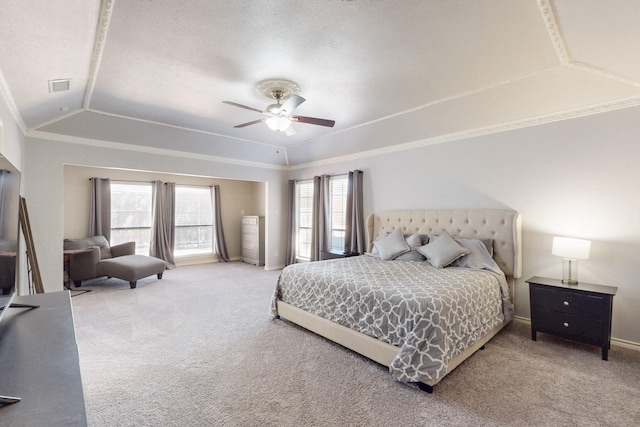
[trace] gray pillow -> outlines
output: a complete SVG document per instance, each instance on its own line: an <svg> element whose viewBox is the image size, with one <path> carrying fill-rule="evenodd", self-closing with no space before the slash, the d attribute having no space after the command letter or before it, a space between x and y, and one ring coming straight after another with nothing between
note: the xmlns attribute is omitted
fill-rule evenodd
<svg viewBox="0 0 640 427"><path fill-rule="evenodd" d="M494 250L493 246L494 244L494 240L489 238L484 238L482 239L469 239L472 240L480 240L485 246L491 257L493 257L494 253ZM423 243L427 243L437 238L440 235L426 235L427 239L427 241L423 241ZM470 240L468 239L458 237L454 237L455 241L461 244L463 240Z"/></svg>
<svg viewBox="0 0 640 427"><path fill-rule="evenodd" d="M447 231L445 231L439 236L426 245L420 247L417 250L426 257L428 262L433 266L437 268L444 268L462 256L468 254L470 250L463 247L453 239Z"/></svg>
<svg viewBox="0 0 640 427"><path fill-rule="evenodd" d="M374 246L378 252L381 260L388 260L393 259L402 254L410 251L410 248L405 239L402 233L402 230L398 228L394 230L386 236L374 242Z"/></svg>
<svg viewBox="0 0 640 427"><path fill-rule="evenodd" d="M65 250L70 250L90 248L90 247L97 246L100 248L100 259L107 259L112 257L109 244L104 236L91 236L91 237L75 239L64 239L63 246Z"/></svg>
<svg viewBox="0 0 640 427"><path fill-rule="evenodd" d="M406 237L405 240L410 247L410 251L400 255L393 259L395 260L404 261L424 261L425 257L416 250L422 245L421 236L417 234L413 234Z"/></svg>
<svg viewBox="0 0 640 427"><path fill-rule="evenodd" d="M476 239L455 239L460 245L469 250L469 253L459 258L452 263L451 266L474 268L483 268L490 264L495 264L487 247L487 243L485 241Z"/></svg>

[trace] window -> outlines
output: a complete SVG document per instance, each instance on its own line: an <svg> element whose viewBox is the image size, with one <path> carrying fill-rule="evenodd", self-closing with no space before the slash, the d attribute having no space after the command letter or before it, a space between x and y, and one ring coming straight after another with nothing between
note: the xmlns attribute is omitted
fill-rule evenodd
<svg viewBox="0 0 640 427"><path fill-rule="evenodd" d="M329 176L328 215L326 227L329 239L326 250L342 253L345 249L346 208L347 204L347 197L348 175ZM314 187L313 180L305 180L296 182L296 191L295 195L296 205L296 257L301 260L309 260L311 253L312 225L313 221L313 207Z"/></svg>
<svg viewBox="0 0 640 427"><path fill-rule="evenodd" d="M313 181L310 180L296 182L296 192L295 196L296 204L296 257L305 260L310 260L313 213Z"/></svg>
<svg viewBox="0 0 640 427"><path fill-rule="evenodd" d="M152 183L116 182L111 181L111 244L115 245L132 241L136 242L136 254L149 255L152 220Z"/></svg>
<svg viewBox="0 0 640 427"><path fill-rule="evenodd" d="M213 253L213 217L212 192L210 187L176 185L175 194L175 238L174 255L177 257L190 255L209 254Z"/></svg>
<svg viewBox="0 0 640 427"><path fill-rule="evenodd" d="M331 176L329 180L330 193L329 198L329 210L330 214L328 220L327 229L329 234L328 251L343 253L345 249L345 239L346 217L347 197L348 175L340 175L338 176Z"/></svg>

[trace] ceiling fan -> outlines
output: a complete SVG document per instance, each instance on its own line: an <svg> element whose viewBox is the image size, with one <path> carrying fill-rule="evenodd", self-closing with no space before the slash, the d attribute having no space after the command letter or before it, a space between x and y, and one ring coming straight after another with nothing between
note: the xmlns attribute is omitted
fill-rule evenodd
<svg viewBox="0 0 640 427"><path fill-rule="evenodd" d="M335 120L330 120L304 116L294 115L291 113L306 99L298 95L300 88L296 83L286 80L267 80L257 84L256 91L260 94L277 102L266 106L264 111L259 109L229 101L223 101L223 103L263 114L267 117L234 126L234 128L241 128L263 122L272 130L278 132L283 131L288 136L295 135L295 129L291 126L292 122L298 122L329 127L335 126Z"/></svg>

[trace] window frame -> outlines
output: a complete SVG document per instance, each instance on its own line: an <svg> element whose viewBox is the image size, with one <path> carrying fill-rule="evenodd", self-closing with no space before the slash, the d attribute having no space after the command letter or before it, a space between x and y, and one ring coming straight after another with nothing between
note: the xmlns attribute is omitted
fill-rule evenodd
<svg viewBox="0 0 640 427"><path fill-rule="evenodd" d="M348 173L329 175L329 190L327 211L329 215L326 221L326 228L325 232L327 239L325 251L344 255L345 249L346 230L347 220L346 215L348 191ZM310 262L311 237L313 224L316 219L314 218L313 203L315 188L313 179L295 180L295 226L295 258L296 262ZM309 226L300 226L301 208L300 191L301 185L310 187L305 196L308 207L308 212L305 212L311 219ZM335 221L334 216L337 210L335 205L336 201L334 190L334 183L341 182L342 191L339 195L340 201L339 211L341 211L342 218L341 222ZM301 252L301 238L303 234L302 229L308 236L309 241L304 243L309 249L307 253ZM338 239L342 242L337 246L334 245L335 236L341 234L342 236Z"/></svg>
<svg viewBox="0 0 640 427"><path fill-rule="evenodd" d="M110 193L111 205L110 209L111 221L110 231L111 235L111 245L115 245L132 241L136 243L135 253L142 255L149 255L153 225L153 183L149 182L122 180L112 180L110 183ZM149 227L137 225L129 227L114 227L114 185L119 186L124 186L147 187L149 199L148 198L149 209L148 213ZM128 237L124 239L114 239L114 236L121 234L123 230L148 230L148 241L145 242L139 239ZM139 213L144 211L135 211Z"/></svg>
<svg viewBox="0 0 640 427"><path fill-rule="evenodd" d="M215 221L214 217L215 213L213 196L211 186L184 184L176 184L175 188L174 205L175 212L174 234L175 235L173 252L176 259L183 258L212 255L217 253L215 246ZM181 189L188 189L206 189L208 193L210 206L211 209L210 224L200 224L178 225L178 191ZM179 250L177 247L178 243L178 230L188 227L196 227L201 228L206 227L210 228L211 243L203 249L195 250L190 252L183 250ZM200 230L198 230L198 235L200 235Z"/></svg>
<svg viewBox="0 0 640 427"><path fill-rule="evenodd" d="M296 262L305 262L310 261L311 238L313 223L313 208L314 186L313 179L306 179L304 180L297 180L295 183L295 235L295 254ZM305 196L306 201L310 204L308 212L304 212L309 216L309 225L301 226L301 207L300 192L301 186L310 187ZM304 234L308 234L309 241L306 243L301 242L301 229L305 230ZM308 254L302 254L300 248L302 244L303 244L309 248Z"/></svg>
<svg viewBox="0 0 640 427"><path fill-rule="evenodd" d="M346 218L348 191L348 174L341 174L339 175L333 175L329 177L329 216L327 219L327 228L328 242L326 250L333 253L345 254L345 245L347 218ZM337 201L338 196L340 205L339 209L342 217L342 225L335 225L334 220L338 209L335 205ZM334 183L340 182L342 188L340 194L334 194ZM338 233L342 235L339 239L341 242L341 246L334 246L334 241Z"/></svg>

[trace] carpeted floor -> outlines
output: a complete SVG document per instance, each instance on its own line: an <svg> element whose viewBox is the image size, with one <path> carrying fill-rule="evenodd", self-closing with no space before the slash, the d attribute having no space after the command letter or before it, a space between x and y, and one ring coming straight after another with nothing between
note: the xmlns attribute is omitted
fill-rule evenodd
<svg viewBox="0 0 640 427"><path fill-rule="evenodd" d="M523 426L640 426L640 352L614 346L607 361L601 361L599 348L573 343L542 334L533 343L528 325L514 322L435 387L433 395L393 381L387 369L283 320L270 321L268 306L279 272L235 262L182 267L167 271L161 281L153 277L139 281L136 290L118 279L97 279L82 286L94 291L72 298L89 426Z"/></svg>

